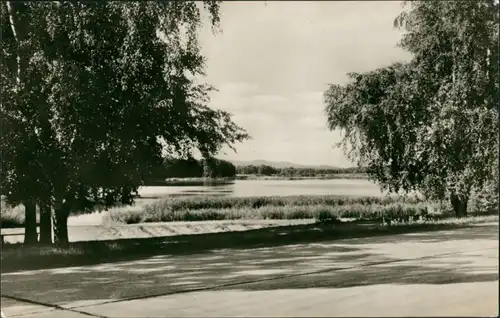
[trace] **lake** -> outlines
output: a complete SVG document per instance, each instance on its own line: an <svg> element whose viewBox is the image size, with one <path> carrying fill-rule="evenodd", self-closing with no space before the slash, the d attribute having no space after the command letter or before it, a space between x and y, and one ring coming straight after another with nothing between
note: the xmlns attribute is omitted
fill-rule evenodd
<svg viewBox="0 0 500 318"><path fill-rule="evenodd" d="M163 197L172 196L227 196L240 197L263 196L286 196L309 195L334 195L357 196L383 196L384 194L376 184L365 179L335 179L333 180L236 180L230 183L215 185L204 185L200 184L196 185L156 186L150 186L139 188L139 194L143 197L136 200L136 206L140 206L149 204ZM103 213L94 213L71 216L68 221L68 226L93 226L103 224Z"/></svg>
<svg viewBox="0 0 500 318"><path fill-rule="evenodd" d="M244 197L259 196L284 196L307 195L335 195L358 196L380 196L384 195L376 184L366 179L335 179L333 180L236 180L228 184L210 185L200 185L177 186L150 186L139 188L139 194L144 198L156 198L171 195L198 195Z"/></svg>

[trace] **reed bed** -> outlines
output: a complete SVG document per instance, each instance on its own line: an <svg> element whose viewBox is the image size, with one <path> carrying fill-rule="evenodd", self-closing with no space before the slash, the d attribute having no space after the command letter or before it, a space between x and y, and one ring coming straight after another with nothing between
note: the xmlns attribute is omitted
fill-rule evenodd
<svg viewBox="0 0 500 318"><path fill-rule="evenodd" d="M176 211L181 210L219 209L244 208L250 208L254 209L262 207L272 206L276 207L295 206L307 206L318 205L337 206L358 204L361 205L368 205L373 204L386 205L394 203L405 203L414 204L423 202L419 199L414 197L389 196L383 197L347 196L328 195L324 196L280 196L258 197L222 197L202 196L180 197L168 197L149 205L155 209Z"/></svg>
<svg viewBox="0 0 500 318"><path fill-rule="evenodd" d="M243 198L221 197L177 197L161 200L145 206L141 209L130 209L126 211L115 209L107 214L105 218L108 222L129 224L155 222L198 221L269 219L275 220L294 219L316 219L322 221L346 218L352 219L375 220L386 218L399 218L407 216L427 215L431 212L439 209L439 205L422 202L415 198L389 197L355 197L333 196L291 196L289 197L253 197Z"/></svg>
<svg viewBox="0 0 500 318"><path fill-rule="evenodd" d="M274 220L315 219L319 221L328 221L342 219L371 220L378 220L389 221L393 220L426 219L430 217L448 216L450 209L448 204L424 201L416 197L393 196L379 197L347 196L327 195L325 196L282 196L260 197L226 197L208 196L168 197L145 204L140 202L132 206L119 206L109 209L103 216L103 222L107 224L130 224L156 222L196 221L241 220ZM11 207L2 202L1 224L3 228L9 227L24 226L24 206Z"/></svg>

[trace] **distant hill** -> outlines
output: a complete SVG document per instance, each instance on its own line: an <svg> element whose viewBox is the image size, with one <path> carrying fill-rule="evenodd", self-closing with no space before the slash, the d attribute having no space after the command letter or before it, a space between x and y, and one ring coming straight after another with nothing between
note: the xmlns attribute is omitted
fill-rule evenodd
<svg viewBox="0 0 500 318"><path fill-rule="evenodd" d="M271 166L277 168L285 168L289 167L298 168L305 168L328 169L339 169L338 167L325 165L303 165L285 161L274 161L260 160L244 161L234 160L230 160L230 162L234 164L236 166L245 166L252 165L257 166L264 165Z"/></svg>

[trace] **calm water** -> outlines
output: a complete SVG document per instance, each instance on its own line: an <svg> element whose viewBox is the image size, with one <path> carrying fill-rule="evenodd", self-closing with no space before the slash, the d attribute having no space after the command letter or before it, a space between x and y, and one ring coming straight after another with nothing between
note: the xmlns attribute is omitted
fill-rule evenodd
<svg viewBox="0 0 500 318"><path fill-rule="evenodd" d="M143 198L136 200L136 205L143 205L148 204L166 196L185 196L194 195L248 197L251 196L281 196L304 195L338 195L361 196L380 196L384 195L378 186L368 180L342 179L335 180L238 180L228 184L213 186L206 185L174 186L150 186L139 189L139 193ZM102 225L105 213L99 213L85 214L77 216L71 216L68 221L68 226L89 226Z"/></svg>
<svg viewBox="0 0 500 318"><path fill-rule="evenodd" d="M139 189L139 193L143 198L136 200L136 205L143 205L148 204L166 196L185 196L194 195L247 197L252 196L281 196L304 195L338 195L361 196L380 196L384 195L378 186L367 180L343 179L335 180L237 180L229 184L213 186L206 185L174 186L150 186ZM85 214L77 216L71 216L68 221L68 226L89 226L102 225L105 213L99 213Z"/></svg>
<svg viewBox="0 0 500 318"><path fill-rule="evenodd" d="M375 184L367 180L353 179L338 179L334 180L237 180L229 184L211 186L209 185L171 186L154 186L144 187L139 190L139 194L145 198L160 197L170 195L216 195L241 197L258 196L281 196L304 195L338 195L361 196L379 196L383 195L379 187Z"/></svg>

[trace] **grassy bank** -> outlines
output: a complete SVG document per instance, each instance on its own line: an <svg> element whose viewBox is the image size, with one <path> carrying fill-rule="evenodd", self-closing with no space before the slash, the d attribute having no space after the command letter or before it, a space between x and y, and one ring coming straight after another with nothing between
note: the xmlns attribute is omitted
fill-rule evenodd
<svg viewBox="0 0 500 318"><path fill-rule="evenodd" d="M171 210L175 211L184 210L215 209L246 208L256 208L272 206L274 207L295 206L327 205L332 206L340 206L357 204L364 205L375 204L386 205L396 203L407 203L411 204L422 203L420 199L413 197L404 198L397 196L378 197L364 196L349 196L327 195L321 196L279 196L257 197L224 197L202 196L174 197L167 197L152 204L163 210Z"/></svg>
<svg viewBox="0 0 500 318"><path fill-rule="evenodd" d="M424 215L439 208L438 204L422 202L415 198L389 197L316 196L262 197L208 197L168 197L145 205L127 206L111 208L104 216L104 221L113 224L129 224L153 222L196 221L231 220L270 219L276 220L291 219L315 219L323 221L333 219L345 218L368 219L373 220L401 218ZM24 207L9 207L4 204L2 211L2 228L21 226L24 224Z"/></svg>
<svg viewBox="0 0 500 318"><path fill-rule="evenodd" d="M357 223L342 223L333 225L324 223L288 226L251 230L243 232L231 232L191 235L180 235L176 236L140 239L125 239L106 241L74 242L67 248L63 249L49 246L41 247L26 247L19 244L4 246L1 257L2 261L2 272L7 273L16 271L69 266L80 266L140 259L157 255L188 254L199 253L213 249L228 248L246 248L283 245L325 241L340 239L432 231L449 229L464 228L474 224L498 222L498 216L487 216L483 217L472 217L460 219L449 219L437 221L413 221L392 225L373 224L365 225Z"/></svg>
<svg viewBox="0 0 500 318"><path fill-rule="evenodd" d="M427 214L430 209L437 209L438 205L424 203L415 198L387 197L355 197L333 196L291 196L287 197L250 197L246 198L224 197L179 197L163 199L138 209L113 209L105 216L105 220L111 223L121 223L128 224L154 222L194 221L229 220L269 219L277 220L288 219L311 219L324 220L344 218L367 219L397 218Z"/></svg>
<svg viewBox="0 0 500 318"><path fill-rule="evenodd" d="M233 220L264 220L269 219L273 220L314 219L322 221L334 219L349 218L368 220L376 220L400 218L424 215L428 213L429 205L419 204L400 204L378 205L377 204L365 205L360 204L340 206L315 205L303 206L288 205L284 206L267 206L256 208L233 208L223 209L205 208L193 210L174 210L166 209L160 204L153 204L144 208L144 210L112 211L104 217L108 222L128 224L155 222L198 221Z"/></svg>
<svg viewBox="0 0 500 318"><path fill-rule="evenodd" d="M448 204L444 205L434 202L426 202L414 197L391 196L387 197L330 196L246 197L215 197L211 196L191 197L168 197L145 204L141 204L111 208L103 217L104 222L111 224L130 224L156 222L197 221L234 220L270 220L315 219L321 221L348 218L353 219L386 221L403 220L422 218L438 218L451 212ZM24 222L24 208L20 207L10 208L3 205L2 214L2 227L22 226Z"/></svg>

